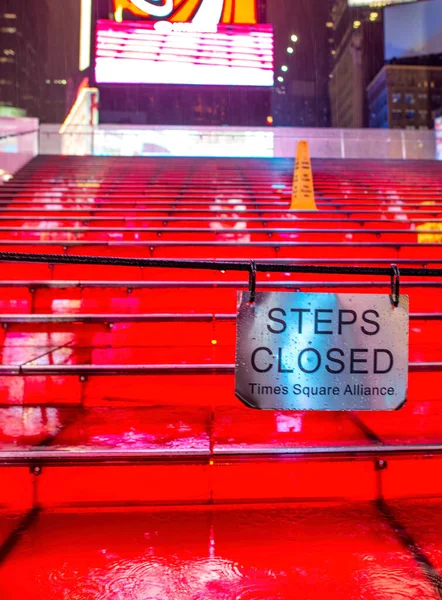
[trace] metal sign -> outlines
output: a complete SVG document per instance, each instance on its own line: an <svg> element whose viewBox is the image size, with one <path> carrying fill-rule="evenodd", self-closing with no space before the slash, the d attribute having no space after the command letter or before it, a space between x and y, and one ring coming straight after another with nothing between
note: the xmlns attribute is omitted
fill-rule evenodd
<svg viewBox="0 0 442 600"><path fill-rule="evenodd" d="M254 302L250 302L250 292L238 292L238 301L235 393L248 406L259 409L282 410L392 410L399 409L406 399L408 376L408 337L409 323L408 296L400 296L398 306L394 307L388 294L348 294L286 293L282 292L256 293Z"/></svg>

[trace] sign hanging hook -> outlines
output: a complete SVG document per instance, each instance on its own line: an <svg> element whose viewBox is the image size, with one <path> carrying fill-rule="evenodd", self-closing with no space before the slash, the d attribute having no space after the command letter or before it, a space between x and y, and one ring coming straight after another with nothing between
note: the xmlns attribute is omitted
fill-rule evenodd
<svg viewBox="0 0 442 600"><path fill-rule="evenodd" d="M400 273L399 269L396 264L392 264L391 267L392 271L391 276L391 300L394 307L396 307L399 305L400 293Z"/></svg>
<svg viewBox="0 0 442 600"><path fill-rule="evenodd" d="M249 292L250 294L249 299L249 303L252 304L255 302L256 290L256 264L254 260L250 260L249 281Z"/></svg>

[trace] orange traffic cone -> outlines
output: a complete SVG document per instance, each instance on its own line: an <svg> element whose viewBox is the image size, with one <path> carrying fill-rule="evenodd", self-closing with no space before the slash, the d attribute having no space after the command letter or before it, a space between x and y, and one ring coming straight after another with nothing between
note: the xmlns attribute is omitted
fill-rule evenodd
<svg viewBox="0 0 442 600"><path fill-rule="evenodd" d="M317 210L314 195L313 178L309 150L307 141L302 140L298 142L293 182L291 205L290 208L297 210Z"/></svg>

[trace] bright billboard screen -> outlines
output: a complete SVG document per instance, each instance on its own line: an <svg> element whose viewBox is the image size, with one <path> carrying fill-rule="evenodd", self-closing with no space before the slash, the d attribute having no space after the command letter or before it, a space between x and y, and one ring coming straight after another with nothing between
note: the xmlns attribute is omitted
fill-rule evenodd
<svg viewBox="0 0 442 600"><path fill-rule="evenodd" d="M215 23L232 24L257 24L257 0L114 0L114 13L117 21L123 21L130 14L143 18L156 20L163 19L173 22Z"/></svg>
<svg viewBox="0 0 442 600"><path fill-rule="evenodd" d="M177 84L251 86L273 86L273 29L271 25L228 25L220 24L202 28L194 23L173 23L165 21L126 21L120 22L104 20L97 22L95 78L97 83L144 84Z"/></svg>
<svg viewBox="0 0 442 600"><path fill-rule="evenodd" d="M442 53L442 0L429 0L425 2L419 2L412 5L397 7L386 9L384 16L385 44L385 57L387 61L397 58L415 57Z"/></svg>

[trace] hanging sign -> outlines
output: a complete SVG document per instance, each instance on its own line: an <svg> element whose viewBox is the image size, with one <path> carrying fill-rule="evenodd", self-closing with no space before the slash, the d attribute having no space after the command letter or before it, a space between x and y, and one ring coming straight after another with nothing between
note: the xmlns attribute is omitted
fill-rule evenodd
<svg viewBox="0 0 442 600"><path fill-rule="evenodd" d="M235 391L238 398L250 407L266 410L396 410L406 401L408 374L408 346L409 324L408 296L400 295L398 305L394 306L388 294L348 294L288 293L282 292L256 293L254 302L250 302L250 292L238 292L236 366Z"/></svg>

